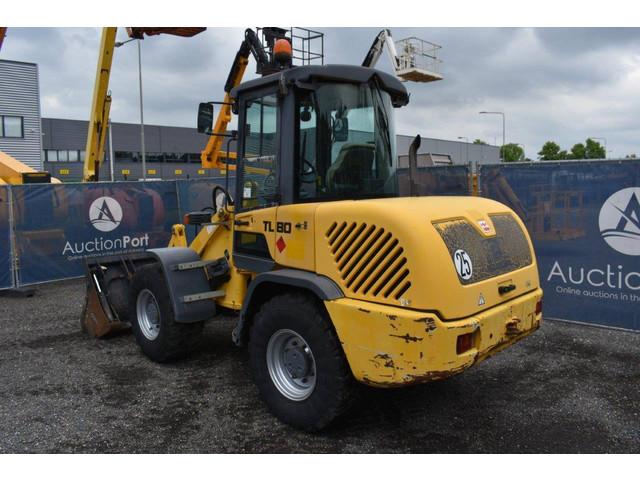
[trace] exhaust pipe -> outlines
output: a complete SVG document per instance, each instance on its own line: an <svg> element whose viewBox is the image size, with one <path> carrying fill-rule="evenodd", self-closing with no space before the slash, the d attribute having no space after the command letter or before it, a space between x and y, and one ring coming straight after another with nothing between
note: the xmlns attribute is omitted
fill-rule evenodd
<svg viewBox="0 0 640 480"><path fill-rule="evenodd" d="M418 190L416 181L417 175L417 152L420 147L421 143L421 139L420 135L416 135L410 146L408 154L409 164L410 193L410 196L418 196Z"/></svg>

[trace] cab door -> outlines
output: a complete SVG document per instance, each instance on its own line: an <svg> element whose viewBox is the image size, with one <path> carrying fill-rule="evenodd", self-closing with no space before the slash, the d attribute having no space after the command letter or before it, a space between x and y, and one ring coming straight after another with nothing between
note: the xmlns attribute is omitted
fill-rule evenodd
<svg viewBox="0 0 640 480"><path fill-rule="evenodd" d="M276 254L276 213L280 198L279 180L280 172L280 124L281 120L278 96L273 92L262 91L245 97L239 104L239 125L244 125L244 136L240 138L236 184L236 208L233 250L234 262L237 267L259 273L270 270L275 266Z"/></svg>

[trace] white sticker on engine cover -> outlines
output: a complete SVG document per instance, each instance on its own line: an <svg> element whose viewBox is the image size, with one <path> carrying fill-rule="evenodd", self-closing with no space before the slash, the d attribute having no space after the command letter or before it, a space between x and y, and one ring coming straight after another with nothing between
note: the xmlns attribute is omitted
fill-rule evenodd
<svg viewBox="0 0 640 480"><path fill-rule="evenodd" d="M473 271L472 263L470 257L466 251L460 249L456 250L453 256L454 263L458 274L462 280L468 280L472 277Z"/></svg>

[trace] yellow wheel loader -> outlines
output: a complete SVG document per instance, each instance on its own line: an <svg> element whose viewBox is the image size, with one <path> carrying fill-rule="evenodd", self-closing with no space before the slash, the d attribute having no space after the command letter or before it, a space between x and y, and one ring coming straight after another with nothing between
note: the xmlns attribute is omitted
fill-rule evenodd
<svg viewBox="0 0 640 480"><path fill-rule="evenodd" d="M280 420L306 430L320 430L349 407L355 381L375 387L399 387L448 377L459 373L537 330L541 322L541 292L533 247L522 221L506 206L492 200L473 197L398 197L393 110L409 103L405 86L394 76L360 65L293 66L238 85L226 93L238 118L235 195L218 185L212 193L213 211L187 213L184 224L174 225L169 246L139 254L94 260L88 266L88 298L83 325L97 336L129 323L143 352L154 361L165 362L188 356L199 339L205 321L230 312L238 316L232 342L248 348L251 369L262 398ZM198 119L211 118L210 105L204 104ZM200 229L188 246L186 228Z"/></svg>

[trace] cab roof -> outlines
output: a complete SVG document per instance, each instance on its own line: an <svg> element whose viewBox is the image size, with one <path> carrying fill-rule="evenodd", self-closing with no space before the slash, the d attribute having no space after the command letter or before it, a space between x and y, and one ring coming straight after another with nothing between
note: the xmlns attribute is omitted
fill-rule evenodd
<svg viewBox="0 0 640 480"><path fill-rule="evenodd" d="M289 68L276 73L242 83L230 91L233 99L250 91L278 83L282 77L286 85L293 85L297 83L330 82L339 82L360 84L367 83L375 79L380 87L390 94L393 106L398 107L406 105L410 99L405 87L396 77L381 71L367 67L351 65L309 65Z"/></svg>

